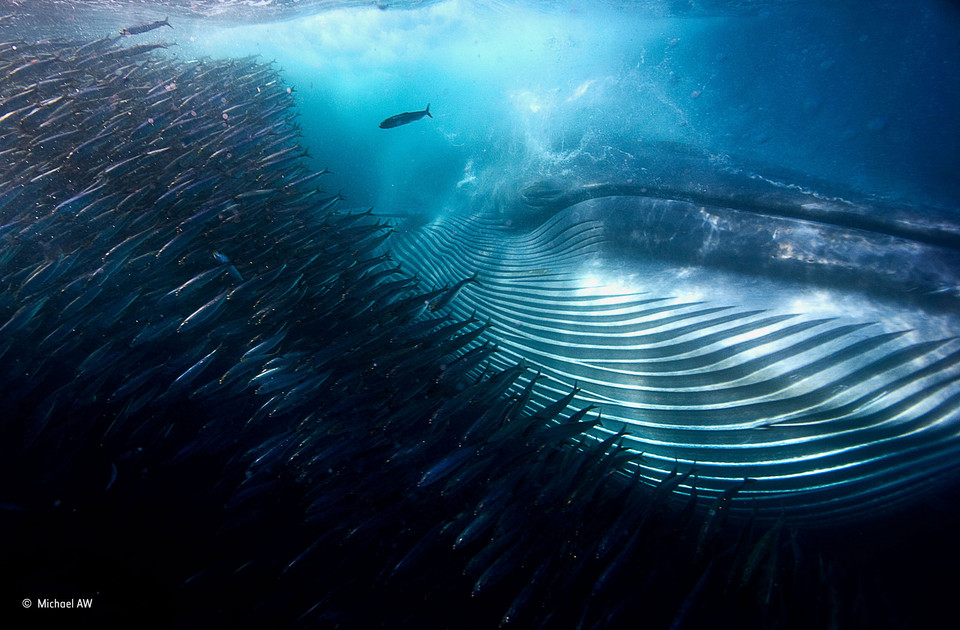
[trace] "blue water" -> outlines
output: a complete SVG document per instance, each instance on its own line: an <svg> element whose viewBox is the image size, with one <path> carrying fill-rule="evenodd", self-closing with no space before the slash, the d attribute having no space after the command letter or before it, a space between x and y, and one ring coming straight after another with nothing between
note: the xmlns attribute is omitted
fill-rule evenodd
<svg viewBox="0 0 960 630"><path fill-rule="evenodd" d="M622 178L641 165L644 147L663 141L696 147L722 159L746 161L886 197L956 208L960 187L955 172L960 160L960 81L960 13L948 2L753 3L735 10L679 12L642 2L615 7L599 3L482 3L454 0L411 9L346 8L274 23L234 26L200 20L177 25L175 55L225 57L258 54L277 63L298 96L304 140L318 166L332 169L324 187L343 190L352 206L374 206L383 213L439 213L459 205L467 195L484 194L498 181L523 181L547 174L590 179ZM430 102L434 118L383 131L376 125L391 114L422 109Z"/></svg>
<svg viewBox="0 0 960 630"><path fill-rule="evenodd" d="M449 308L456 318L494 315L488 334L500 350L494 368L529 361L526 377L538 370L536 396L553 401L578 386L580 410L595 402L602 404L600 429L612 432L629 425L641 458L641 477L656 485L671 474L696 474L701 502L722 505L715 499L734 491L761 499L766 512L782 495L787 506L811 518L827 511L867 521L908 498L923 508L903 514L907 534L896 526L863 537L859 520L827 543L847 553L863 566L844 566L845 554L820 555L815 542L761 538L755 551L727 548L714 561L684 565L669 555L685 545L692 554L710 528L695 523L686 538L671 535L665 551L657 551L659 525L645 526L650 510L645 509L633 544L654 546L640 554L661 562L664 572L621 567L625 571L607 584L585 578L583 593L624 592L639 611L661 593L647 589L676 572L684 588L666 596L653 618L674 619L677 628L701 597L724 602L755 573L769 597L772 588L791 591L791 582L774 577L777 552L784 559L777 575L806 573L817 583L798 585L788 596L816 608L831 608L822 620L838 628L850 612L901 627L937 614L929 602L949 605L949 583L937 575L931 559L954 565L960 557L954 537L958 371L957 250L943 243L956 236L957 219L936 240L897 238L901 224L866 235L857 233L858 225L890 227L881 220L823 223L767 216L751 206L706 212L699 205L697 181L671 180L679 200L621 199L614 195L560 218L569 222L538 233L538 238L509 240L522 230L480 213L478 221L440 221L421 231L404 223L388 244L405 272L417 275L425 289L455 285L482 267L483 275L456 298L463 301ZM748 172L827 194L816 199L828 199L834 191L844 199L874 196L893 203L864 204L863 208L898 208L904 205L940 218L960 210L960 11L944 0L902 2L740 2L735 5L689 0L649 0L641 3L452 1L409 3L405 7L362 5L322 11L313 0L264 0L267 3L236 6L252 12L215 17L193 13L195 6L210 11L231 2L91 0L100 15L73 17L73 8L89 4L65 1L61 3L63 31L39 31L38 37L98 38L121 27L168 16L173 26L138 36L137 44L158 41L177 43L160 53L186 60L257 55L281 69L283 80L294 94L305 145L316 169L330 169L320 182L328 193L342 191L347 209L373 206L381 216L421 215L426 218L490 208L528 184L545 181L584 191L583 184L632 182L653 160L672 155L707 157L708 165L744 165ZM330 624L339 610L350 610L360 600L364 615L384 618L393 611L390 602L370 608L366 577L381 591L403 598L404 607L453 609L445 619L469 621L460 600L441 601L448 585L430 582L447 573L474 580L459 566L473 562L471 547L456 549L458 555L440 555L437 574L429 570L394 581L385 562L396 567L408 547L446 531L451 522L462 530L473 511L474 497L504 482L485 472L476 477L476 492L468 475L471 498L462 504L415 486L424 472L451 465L448 450L428 451L407 476L380 476L381 447L364 449L366 406L359 407L356 471L319 479L334 470L322 465L326 450L310 459L320 440L307 440L288 452L282 425L268 427L264 436L249 435L262 451L246 450L230 437L241 416L232 414L235 394L210 394L210 405L220 405L203 428L203 441L192 437L190 425L172 427L157 441L184 440L184 453L212 451L246 467L246 460L257 456L252 468L270 479L247 487L248 475L236 490L240 498L205 536L207 509L195 507L230 486L216 468L200 470L200 482L188 466L181 479L154 482L169 463L139 467L141 443L150 435L134 433L130 447L113 462L97 436L92 460L101 467L82 470L78 481L96 480L76 515L109 544L115 527L123 540L115 553L97 546L89 556L100 573L122 564L133 575L149 574L140 564L171 548L176 563L191 554L179 547L187 539L185 550L213 541L211 556L238 548L243 552L199 573L204 557L169 570L168 583L189 592L169 598L191 603L190 592L228 594L209 607L209 616L238 603L268 616L278 607L297 617L308 606ZM278 274L288 272L284 294L297 289L296 300L262 320L266 331L249 341L250 347L275 334L285 344L280 365L301 351L293 339L332 339L343 348L348 335L361 336L373 318L344 323L344 338L334 338L324 328L341 334L325 301L340 295L350 310L363 300L327 290L333 271L303 263L304 273L291 271L298 261L316 259L330 252L322 232L285 209L257 201L268 190L237 191L258 175L225 186L256 222L278 211L279 221L232 232L245 252L261 247L260 242L284 244L264 253ZM511 578L526 587L527 577L582 561L597 577L611 576L594 554L570 553L568 531L581 535L572 516L526 509L491 518L512 537L490 538L511 543L504 557L539 537L546 522L546 539L531 546L535 554ZM170 365L147 367L146 377L159 380L130 401L147 405L156 392L174 391L157 399L184 397L187 385L179 380L222 349L245 359L245 344L254 332L200 334L205 321L183 319L185 356L170 352ZM94 363L117 352L117 366L131 365L147 346L131 347L129 330L114 340L101 340L101 329L132 304L139 308L154 294L142 294L141 278L130 275L102 292L107 296L74 320L85 326L77 338L99 348ZM74 472L54 457L64 440L44 425L55 409L70 409L58 378L73 378L73 368L27 371L22 380L52 383L50 399L26 411L44 419L38 431L54 445L35 468L44 474L25 475L59 498L60 489L44 487ZM37 281L38 271L91 263L91 279L106 259L87 246L12 273L4 296L8 313L17 330L32 317L15 289ZM107 416L87 410L114 404L94 370L77 369L86 399L78 402L94 427ZM310 397L310 416L296 430L340 432L340 406L314 413L313 399L329 395L323 389L299 394ZM30 571L39 575L60 560L46 546L70 548L73 539L32 531L27 547L51 558ZM428 103L433 116L391 130L377 124L391 115L423 109ZM283 240L262 240L255 236L268 230L272 236L288 225L310 243L289 252ZM183 522L157 549L137 525L143 518L159 531L169 522ZM612 514L604 502L592 503L587 517L600 532L606 523L628 523ZM210 266L228 252L245 275L255 267L228 249L194 248ZM542 582L533 601L562 601L564 580ZM212 293L196 302L218 311L227 301L218 284L192 289ZM129 202L172 234L174 225L138 196ZM52 337L74 330L60 323L58 312L38 311ZM183 287L193 271L170 264L170 287ZM570 224L583 225L555 256L551 248ZM30 175L30 182L62 181L57 167ZM169 606L165 592L146 592L133 599ZM258 414L280 399L282 370ZM357 352L344 363L346 372L378 353ZM623 307L612 296L646 294L635 306ZM50 216L62 220L55 199L40 198L36 207L54 208ZM745 575L723 574L723 562L744 564ZM288 9L285 21L275 21L276 13L256 13L280 5ZM602 225L604 241L591 250L593 225ZM26 230L17 234L28 245L47 243ZM485 606L468 588L457 591L464 601ZM353 502L383 478L388 488ZM117 505L99 511L99 488ZM247 382L244 395L262 394L254 386L267 371ZM22 363L50 364L47 356L29 354ZM0 501L6 512L24 512L19 502ZM322 473L312 479L298 474L301 466ZM121 382L127 375L108 368L105 376ZM519 251L531 261L528 266L513 265ZM126 582L126 574L110 575L110 586ZM248 329L247 314L228 321ZM133 593L142 583L135 579L121 585ZM268 593L242 594L259 588L261 573ZM192 491L184 508L179 484ZM683 169L684 159L667 162L668 168ZM76 519L63 520L64 531L73 531ZM0 33L10 21L0 8ZM209 425L230 427L225 438ZM316 602L332 602L333 617ZM171 144L185 136L171 134L162 140ZM768 562L762 547L769 544L774 560ZM215 478L208 496L202 479ZM343 248L337 264L350 265ZM339 385L345 391L354 386L347 377ZM196 166L178 164L191 177ZM126 558L131 547L148 551ZM652 173L669 173L662 161ZM119 497L137 497L131 508ZM102 554L117 554L101 567ZM762 603L759 598L746 603L748 610ZM156 181L169 186L169 172ZM280 514L271 514L274 494ZM71 345L69 356L77 356L79 345ZM377 542L365 550L364 536ZM86 219L69 228L79 233ZM519 279L524 290L510 293ZM106 242L106 257L117 247ZM497 619L513 598L496 610ZM151 504L141 517L137 506Z"/></svg>

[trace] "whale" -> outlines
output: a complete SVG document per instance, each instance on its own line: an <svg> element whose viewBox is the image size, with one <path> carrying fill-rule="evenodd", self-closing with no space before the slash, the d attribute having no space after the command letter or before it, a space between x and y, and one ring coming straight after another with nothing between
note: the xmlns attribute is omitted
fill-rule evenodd
<svg viewBox="0 0 960 630"><path fill-rule="evenodd" d="M598 406L603 420L591 433L598 441L622 431L624 444L639 453L638 474L652 482L662 481L676 468L697 472L700 497L718 497L736 484L747 483L733 498L734 512L820 523L860 519L907 502L930 483L955 475L958 443L952 436L960 415L960 309L960 226L951 210L906 205L830 188L822 193L800 176L765 175L685 146L656 144L636 149L644 166L628 180L518 180L508 192L481 191L460 204L469 210L402 227L392 249L403 265L436 283L453 283L477 270L483 282L463 288L454 311L488 318L497 324L485 333L502 351L500 361L524 360L542 372L541 386L556 393L577 386L579 403Z"/></svg>

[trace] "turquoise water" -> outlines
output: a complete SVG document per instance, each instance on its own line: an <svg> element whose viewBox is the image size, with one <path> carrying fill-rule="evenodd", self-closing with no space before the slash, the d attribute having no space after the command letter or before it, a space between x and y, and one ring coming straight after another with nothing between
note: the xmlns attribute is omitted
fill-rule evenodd
<svg viewBox="0 0 960 630"><path fill-rule="evenodd" d="M782 168L872 194L955 206L960 190L953 173L960 160L956 111L960 111L958 14L947 2L829 5L758 3L744 9L667 15L641 3L615 7L594 3L475 3L458 0L403 10L352 7L273 23L229 27L200 20L177 26L175 55L224 57L257 54L278 64L298 96L305 141L318 165L335 171L327 186L342 189L351 204L376 206L381 212L439 212L459 194L498 179L528 179L550 173L592 178L618 176L650 142L667 141L696 147L719 157L762 163L768 171ZM429 102L434 117L406 127L381 131L376 123L394 113L422 109Z"/></svg>

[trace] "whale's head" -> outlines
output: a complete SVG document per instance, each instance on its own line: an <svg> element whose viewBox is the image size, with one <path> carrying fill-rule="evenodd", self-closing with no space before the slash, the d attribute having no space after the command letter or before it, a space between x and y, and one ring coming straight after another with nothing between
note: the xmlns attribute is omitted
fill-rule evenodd
<svg viewBox="0 0 960 630"><path fill-rule="evenodd" d="M735 487L738 510L774 518L783 513L812 522L868 517L954 478L960 447L960 223L951 211L871 198L780 172L774 177L673 145L654 147L637 168L527 178L483 196L485 203L402 234L393 246L402 262L442 286L479 272L480 283L464 289L453 306L458 314L490 318L488 337L502 349L502 365L521 360L543 372L542 396L578 388L580 403L599 406L603 424L592 434L599 439L622 431L641 475L653 484L678 469L692 474L679 494L689 494L693 485L707 501Z"/></svg>

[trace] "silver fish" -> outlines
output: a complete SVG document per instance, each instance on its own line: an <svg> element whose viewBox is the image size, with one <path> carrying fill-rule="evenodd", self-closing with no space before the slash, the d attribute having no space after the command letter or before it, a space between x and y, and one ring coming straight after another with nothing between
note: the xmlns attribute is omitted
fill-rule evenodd
<svg viewBox="0 0 960 630"><path fill-rule="evenodd" d="M406 112L389 117L380 123L379 126L382 129L392 128L411 123L421 119L425 116L433 118L430 112L428 103L424 111Z"/></svg>

